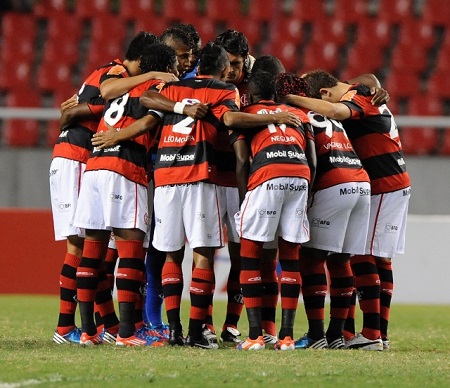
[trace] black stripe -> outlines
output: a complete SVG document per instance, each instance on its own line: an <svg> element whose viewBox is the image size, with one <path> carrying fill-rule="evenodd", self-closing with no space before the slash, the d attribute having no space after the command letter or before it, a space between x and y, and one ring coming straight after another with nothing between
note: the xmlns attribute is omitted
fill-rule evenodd
<svg viewBox="0 0 450 388"><path fill-rule="evenodd" d="M72 126L61 132L61 133L56 142L56 144L68 143L79 147L84 148L92 152L93 147L91 141L93 133L87 128L78 124L77 126Z"/></svg>
<svg viewBox="0 0 450 388"><path fill-rule="evenodd" d="M91 157L116 157L127 161L134 164L139 167L146 168L147 166L147 154L145 146L141 144L137 143L133 141L125 141L113 147L100 150L96 149L92 152Z"/></svg>
<svg viewBox="0 0 450 388"><path fill-rule="evenodd" d="M327 172L336 168L348 168L357 170L362 168L361 162L357 164L350 164L343 162L344 163L335 162L333 163L329 160L333 157L343 159L348 158L354 160L358 160L358 158L353 151L332 150L332 151L321 155L317 155L317 168L316 175L317 177L321 176Z"/></svg>
<svg viewBox="0 0 450 388"><path fill-rule="evenodd" d="M158 151L155 163L155 169L182 166L190 166L203 163L207 161L211 164L215 163L214 151L213 147L210 143L203 141L194 145L179 147L163 147L158 149Z"/></svg>
<svg viewBox="0 0 450 388"><path fill-rule="evenodd" d="M382 178L399 174L406 172L406 164L399 165L398 160L404 160L404 156L402 151L398 151L396 152L390 153L374 156L361 161L371 180Z"/></svg>

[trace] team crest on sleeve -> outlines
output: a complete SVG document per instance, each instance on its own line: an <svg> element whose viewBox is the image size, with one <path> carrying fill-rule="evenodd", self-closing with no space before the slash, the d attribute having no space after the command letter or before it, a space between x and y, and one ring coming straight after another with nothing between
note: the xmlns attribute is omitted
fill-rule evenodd
<svg viewBox="0 0 450 388"><path fill-rule="evenodd" d="M355 90L351 90L347 92L342 96L341 101L352 101L354 97L357 93L357 91Z"/></svg>
<svg viewBox="0 0 450 388"><path fill-rule="evenodd" d="M124 66L120 65L115 65L108 71L107 75L119 75L125 72L126 72L126 70Z"/></svg>

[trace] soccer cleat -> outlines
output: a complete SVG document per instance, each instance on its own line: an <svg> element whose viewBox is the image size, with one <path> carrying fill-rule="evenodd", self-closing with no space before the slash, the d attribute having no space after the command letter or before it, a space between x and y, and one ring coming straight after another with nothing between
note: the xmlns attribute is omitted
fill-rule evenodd
<svg viewBox="0 0 450 388"><path fill-rule="evenodd" d="M205 336L204 331L199 339L195 339L190 336L189 335L186 339L186 345L193 347L196 347L204 349L218 349L218 344L212 342Z"/></svg>
<svg viewBox="0 0 450 388"><path fill-rule="evenodd" d="M329 340L327 339L329 349L344 349L345 347L345 342L343 337L342 336L332 340L331 339Z"/></svg>
<svg viewBox="0 0 450 388"><path fill-rule="evenodd" d="M203 325L203 335L207 338L209 342L217 344L217 337L216 333L212 330L206 325Z"/></svg>
<svg viewBox="0 0 450 388"><path fill-rule="evenodd" d="M384 339L382 339L383 351L389 351L390 349L390 342L388 338Z"/></svg>
<svg viewBox="0 0 450 388"><path fill-rule="evenodd" d="M80 339L80 344L85 346L100 345L103 343L103 342L101 334L97 334L97 332L95 335L91 336L86 333L82 333Z"/></svg>
<svg viewBox="0 0 450 388"><path fill-rule="evenodd" d="M225 343L229 343L236 344L240 342L239 338L238 338L241 334L236 328L232 327L226 327L226 329L221 333L220 338L220 342Z"/></svg>
<svg viewBox="0 0 450 388"><path fill-rule="evenodd" d="M160 342L157 337L152 337L147 334L145 325L143 325L135 331L134 335L126 338L122 338L118 333L116 343L117 346L143 346L158 347L163 346L163 342Z"/></svg>
<svg viewBox="0 0 450 388"><path fill-rule="evenodd" d="M381 338L378 338L374 340L371 340L363 336L362 333L358 333L351 339L345 342L345 347L348 349L358 349L376 351L382 351L383 349L383 344Z"/></svg>
<svg viewBox="0 0 450 388"><path fill-rule="evenodd" d="M69 332L63 335L59 334L57 330L55 332L53 336L53 341L57 344L62 344L71 343L80 344L81 330L75 326L69 331Z"/></svg>
<svg viewBox="0 0 450 388"><path fill-rule="evenodd" d="M328 346L327 341L325 337L315 340L309 337L308 333L305 334L305 335L296 341L295 342L295 349L305 349L309 348L316 349L323 349L328 348Z"/></svg>
<svg viewBox="0 0 450 388"><path fill-rule="evenodd" d="M169 345L174 346L176 345L183 346L185 345L185 339L184 341L182 330L177 330L173 329L175 330L170 330L169 334L169 338L168 341Z"/></svg>
<svg viewBox="0 0 450 388"><path fill-rule="evenodd" d="M270 345L276 345L276 344L278 340L276 335L274 335L268 334L263 331L263 339L265 344Z"/></svg>
<svg viewBox="0 0 450 388"><path fill-rule="evenodd" d="M149 325L146 326L147 330L147 334L150 336L159 338L159 340L163 342L167 342L169 340L170 332L169 328L166 324L162 324L157 326Z"/></svg>
<svg viewBox="0 0 450 388"><path fill-rule="evenodd" d="M259 336L257 339L253 340L248 337L247 337L245 341L241 341L236 347L237 350L263 350L265 349L265 345L263 336Z"/></svg>
<svg viewBox="0 0 450 388"><path fill-rule="evenodd" d="M287 336L283 339L279 339L275 345L274 344L274 349L277 350L294 350L295 348L295 343L293 339L289 336Z"/></svg>
<svg viewBox="0 0 450 388"><path fill-rule="evenodd" d="M103 343L113 344L113 346L116 342L116 339L117 335L112 334L105 329L104 328L100 335L102 339Z"/></svg>

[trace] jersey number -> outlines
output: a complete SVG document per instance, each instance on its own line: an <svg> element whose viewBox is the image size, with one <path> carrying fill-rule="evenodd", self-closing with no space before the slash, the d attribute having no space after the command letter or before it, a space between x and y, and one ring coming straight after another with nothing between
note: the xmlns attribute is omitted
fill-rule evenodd
<svg viewBox="0 0 450 388"><path fill-rule="evenodd" d="M112 101L109 107L106 111L104 115L104 120L108 125L113 126L119 122L122 117L124 113L126 104L129 98L129 93L127 93L117 98Z"/></svg>

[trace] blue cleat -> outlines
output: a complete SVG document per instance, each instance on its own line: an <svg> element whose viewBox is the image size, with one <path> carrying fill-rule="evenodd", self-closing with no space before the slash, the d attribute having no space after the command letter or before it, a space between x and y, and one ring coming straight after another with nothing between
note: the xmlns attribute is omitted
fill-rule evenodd
<svg viewBox="0 0 450 388"><path fill-rule="evenodd" d="M295 349L305 349L309 348L316 349L324 349L328 348L328 346L326 338L324 337L320 339L316 340L313 339L308 336L307 332L305 335L296 341L295 342Z"/></svg>
<svg viewBox="0 0 450 388"><path fill-rule="evenodd" d="M59 334L56 330L53 336L53 341L57 344L61 344L74 343L79 344L80 342L81 334L81 330L75 326L74 326L71 331L64 335Z"/></svg>

